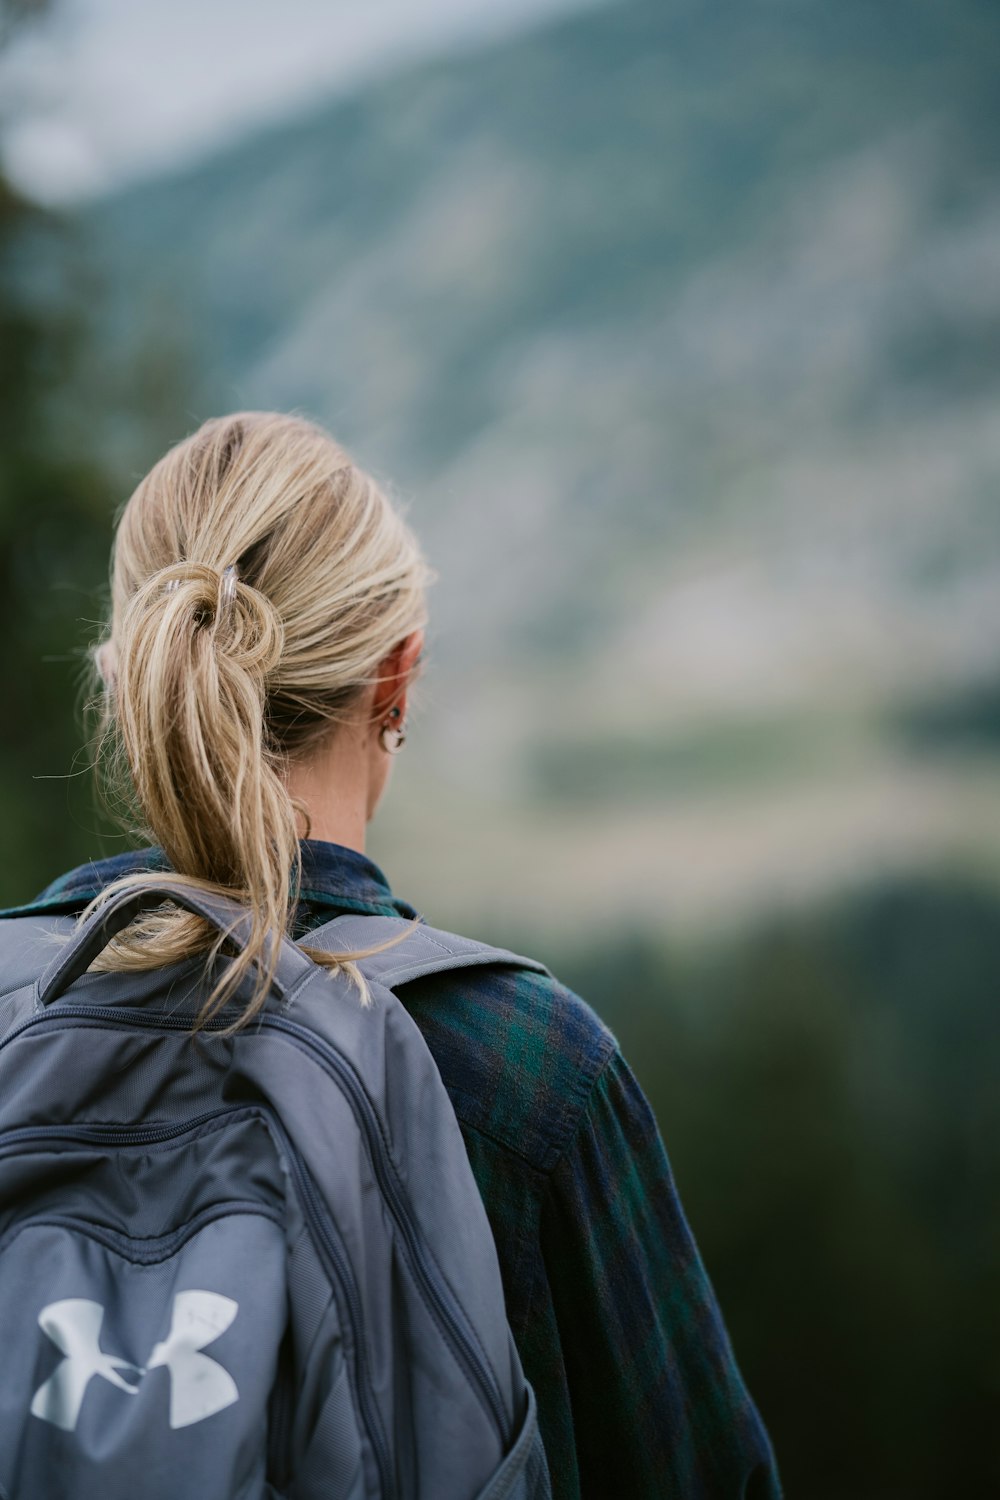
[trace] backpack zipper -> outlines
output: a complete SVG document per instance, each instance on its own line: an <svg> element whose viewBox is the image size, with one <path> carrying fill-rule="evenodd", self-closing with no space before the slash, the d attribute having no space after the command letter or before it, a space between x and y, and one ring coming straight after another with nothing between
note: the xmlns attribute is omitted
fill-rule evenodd
<svg viewBox="0 0 1000 1500"><path fill-rule="evenodd" d="M184 1121L162 1126L87 1125L57 1124L17 1127L0 1133L0 1155L10 1146L22 1144L34 1139L47 1140L63 1139L83 1144L133 1145L160 1144L192 1131L221 1116L237 1113L254 1113L253 1107L232 1105L214 1109Z"/></svg>

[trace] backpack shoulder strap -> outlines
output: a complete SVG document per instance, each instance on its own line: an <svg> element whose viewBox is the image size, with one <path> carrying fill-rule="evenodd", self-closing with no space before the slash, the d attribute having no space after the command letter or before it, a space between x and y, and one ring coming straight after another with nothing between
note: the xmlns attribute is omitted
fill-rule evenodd
<svg viewBox="0 0 1000 1500"><path fill-rule="evenodd" d="M546 974L551 971L538 961L464 937L400 918L349 913L333 919L305 935L300 942L318 950L348 952L377 946L407 930L407 935L388 949L358 961L365 978L391 990L417 978L443 971L492 964L510 965Z"/></svg>
<svg viewBox="0 0 1000 1500"><path fill-rule="evenodd" d="M376 946L406 931L407 935L393 946L360 961L359 965L367 979L391 989L423 976L448 970L495 964L508 965L546 974L550 972L542 962L448 932L401 918L360 914L341 915L304 935L302 944L321 950L349 952ZM60 949L60 942L77 927L74 916L16 917L0 921L0 996L34 981Z"/></svg>

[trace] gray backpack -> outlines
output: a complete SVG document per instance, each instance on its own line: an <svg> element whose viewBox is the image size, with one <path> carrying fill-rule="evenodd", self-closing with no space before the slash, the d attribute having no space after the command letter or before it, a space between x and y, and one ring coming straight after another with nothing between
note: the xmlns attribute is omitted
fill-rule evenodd
<svg viewBox="0 0 1000 1500"><path fill-rule="evenodd" d="M232 1036L218 1036L234 1012L192 1036L192 1020L206 989L202 960L142 973L85 972L109 940L142 909L169 898L208 919L238 944L247 918L242 908L171 883L167 875L153 888L118 896L79 928L65 916L0 921L0 1455L0 1498L14 1500L436 1500L542 1500L550 1486L533 1403L507 1323L495 1246L452 1108L426 1044L390 986L439 969L526 960L419 925L402 943L361 964L375 1000L366 1010L346 976L328 974L288 940L281 943L274 994L257 1020ZM331 952L372 946L409 925L394 918L348 916L309 934L309 944Z"/></svg>

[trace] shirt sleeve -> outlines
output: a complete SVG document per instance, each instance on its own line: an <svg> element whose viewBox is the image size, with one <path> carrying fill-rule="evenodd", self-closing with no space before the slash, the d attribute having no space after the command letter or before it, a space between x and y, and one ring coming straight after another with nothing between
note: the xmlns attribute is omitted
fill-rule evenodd
<svg viewBox="0 0 1000 1500"><path fill-rule="evenodd" d="M571 1405L582 1500L628 1495L631 1500L777 1500L781 1492L768 1436L737 1367L717 1302L683 1212L652 1110L627 1064L617 1050L600 1073L575 1133L551 1173L541 1209L541 1250Z"/></svg>

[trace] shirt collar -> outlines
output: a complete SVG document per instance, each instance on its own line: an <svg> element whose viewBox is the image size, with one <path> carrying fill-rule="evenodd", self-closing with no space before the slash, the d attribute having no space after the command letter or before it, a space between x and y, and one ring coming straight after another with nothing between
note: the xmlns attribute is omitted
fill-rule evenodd
<svg viewBox="0 0 1000 1500"><path fill-rule="evenodd" d="M335 906L339 909L386 915L396 915L411 919L419 914L408 902L394 896L383 872L370 858L360 852L341 845L321 840L301 840L302 864L300 899L321 906Z"/></svg>
<svg viewBox="0 0 1000 1500"><path fill-rule="evenodd" d="M331 842L311 839L301 841L302 871L300 899L326 915L346 911L413 918L418 914L410 904L394 896L383 872L372 860L358 851ZM82 907L112 881L128 873L170 869L161 849L153 847L83 864L57 878L30 903L6 910L2 915L27 915L40 912L71 911Z"/></svg>

